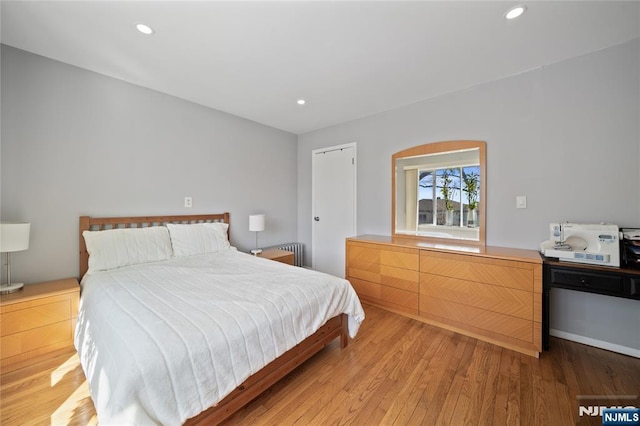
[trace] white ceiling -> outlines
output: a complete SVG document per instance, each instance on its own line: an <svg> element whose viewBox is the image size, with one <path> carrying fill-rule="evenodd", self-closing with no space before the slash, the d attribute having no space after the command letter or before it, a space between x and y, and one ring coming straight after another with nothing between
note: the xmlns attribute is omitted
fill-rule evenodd
<svg viewBox="0 0 640 426"><path fill-rule="evenodd" d="M298 134L363 117L522 72L634 39L640 35L640 3L636 1L527 1L527 13L513 22L502 18L507 9L518 2L454 1L289 2L137 1L1 1L1 42L9 45L188 100L293 133ZM133 28L136 22L143 22L155 28L154 36L143 36ZM297 98L308 100L303 108L296 104Z"/></svg>

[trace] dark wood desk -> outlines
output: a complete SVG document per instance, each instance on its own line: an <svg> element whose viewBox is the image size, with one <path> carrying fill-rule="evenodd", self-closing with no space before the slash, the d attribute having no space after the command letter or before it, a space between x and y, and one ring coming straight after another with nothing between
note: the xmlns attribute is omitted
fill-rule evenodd
<svg viewBox="0 0 640 426"><path fill-rule="evenodd" d="M543 333L542 340L544 350L549 350L549 309L550 292L553 287L631 299L640 300L640 269L616 268L567 262L561 262L556 259L543 257L543 318L542 329Z"/></svg>

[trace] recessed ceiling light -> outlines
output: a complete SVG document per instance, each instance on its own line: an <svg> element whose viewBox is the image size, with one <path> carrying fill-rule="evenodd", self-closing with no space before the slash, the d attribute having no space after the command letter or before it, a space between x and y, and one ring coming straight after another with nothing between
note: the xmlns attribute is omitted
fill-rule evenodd
<svg viewBox="0 0 640 426"><path fill-rule="evenodd" d="M506 12L504 16L508 20L516 19L517 18L521 16L526 10L526 6L522 5L518 5L518 6L513 7Z"/></svg>
<svg viewBox="0 0 640 426"><path fill-rule="evenodd" d="M141 33L146 35L150 35L154 34L154 30L152 28L145 24L141 23L137 23L136 25L136 29Z"/></svg>
<svg viewBox="0 0 640 426"><path fill-rule="evenodd" d="M298 99L297 102L298 105L304 105L306 104L306 100L302 99Z"/></svg>

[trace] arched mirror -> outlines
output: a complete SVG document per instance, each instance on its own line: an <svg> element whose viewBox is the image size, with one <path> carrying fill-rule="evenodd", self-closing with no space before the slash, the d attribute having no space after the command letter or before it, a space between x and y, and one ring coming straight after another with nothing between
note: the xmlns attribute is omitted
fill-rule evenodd
<svg viewBox="0 0 640 426"><path fill-rule="evenodd" d="M392 232L394 236L463 241L476 244L485 244L486 201L486 143L482 141L447 141L421 145L395 153L392 157Z"/></svg>

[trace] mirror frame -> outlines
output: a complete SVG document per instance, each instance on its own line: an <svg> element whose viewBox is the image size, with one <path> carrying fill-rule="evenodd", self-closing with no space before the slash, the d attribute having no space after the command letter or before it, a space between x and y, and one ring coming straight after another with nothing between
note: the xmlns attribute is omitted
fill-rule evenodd
<svg viewBox="0 0 640 426"><path fill-rule="evenodd" d="M409 148L398 152L392 155L392 204L392 237L421 239L431 241L461 244L482 245L486 245L486 203L487 199L486 160L486 142L474 140L455 140L430 143ZM481 197L478 203L479 229L479 237L478 241L462 239L435 237L423 235L396 234L396 164L398 159L423 155L429 155L461 150L475 149L479 149L479 159L481 190Z"/></svg>

